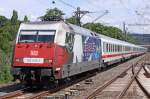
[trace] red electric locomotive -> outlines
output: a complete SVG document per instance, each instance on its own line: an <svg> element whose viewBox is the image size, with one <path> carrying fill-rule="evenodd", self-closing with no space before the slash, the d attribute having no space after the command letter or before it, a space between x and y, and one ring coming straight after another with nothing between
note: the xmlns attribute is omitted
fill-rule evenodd
<svg viewBox="0 0 150 99"><path fill-rule="evenodd" d="M16 80L17 79L18 79L23 82L30 85L37 84L53 82L57 82L60 80L88 71L95 69L100 68L101 54L101 42L100 38L90 31L86 29L81 28L81 29L77 26L69 24L66 24L65 22L59 21L61 22L38 22L22 23L20 26L16 40L16 42L14 50L12 66L12 74Z"/></svg>

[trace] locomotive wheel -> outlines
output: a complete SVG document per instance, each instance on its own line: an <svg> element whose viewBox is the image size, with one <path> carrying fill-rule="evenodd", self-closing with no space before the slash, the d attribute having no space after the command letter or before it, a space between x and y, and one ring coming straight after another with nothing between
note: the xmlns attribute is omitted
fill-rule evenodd
<svg viewBox="0 0 150 99"><path fill-rule="evenodd" d="M42 80L44 88L48 89L52 89L57 87L58 85L58 81L54 79L56 78L53 77L43 77Z"/></svg>
<svg viewBox="0 0 150 99"><path fill-rule="evenodd" d="M32 81L30 77L27 77L25 80L25 86L28 87L32 88L33 86Z"/></svg>

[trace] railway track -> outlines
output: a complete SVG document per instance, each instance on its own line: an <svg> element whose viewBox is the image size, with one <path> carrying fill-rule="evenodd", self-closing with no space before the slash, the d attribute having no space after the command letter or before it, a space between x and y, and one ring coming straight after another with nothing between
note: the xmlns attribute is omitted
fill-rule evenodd
<svg viewBox="0 0 150 99"><path fill-rule="evenodd" d="M33 91L28 92L27 90L29 90L29 88L26 88L12 92L8 94L1 96L0 95L0 99L15 99L19 98L28 99L39 99L43 96L47 96L46 95L54 93L60 90L61 89L65 88L72 85L73 84L77 83L90 77L96 74L92 74L84 77L79 78L81 79L74 80L68 83L60 85L61 86L48 90L41 90L43 91L38 90L39 92L31 92ZM31 94L32 93L32 95L27 95L30 94Z"/></svg>
<svg viewBox="0 0 150 99"><path fill-rule="evenodd" d="M47 95L49 95L53 92L47 91L45 92L43 92L28 99L32 99L36 98L37 99ZM113 78L113 80L112 80L108 82L102 87L101 88L101 89L105 87L106 85L112 83L110 82L114 82L112 81L115 80L120 76L115 77L117 78ZM120 74L121 75L122 75L128 71L130 68L131 70L133 66L130 66L130 67L125 70L125 71ZM139 64L139 62L135 62L137 63L133 65L135 65ZM143 58L139 60L140 61L144 60L143 59ZM66 87L65 85L64 89ZM134 76L133 79L135 76L134 74ZM62 89L61 87L60 89ZM88 99L88 97L86 98ZM137 75L137 74L136 73L136 75ZM83 79L82 78L82 80L83 80ZM132 81L133 81L133 80L132 79ZM59 88L58 87L58 89L59 89ZM121 94L120 95L121 97ZM94 94L94 96L95 96L95 95ZM90 99L90 98L89 97L89 99ZM118 97L118 99L119 99L119 98Z"/></svg>
<svg viewBox="0 0 150 99"><path fill-rule="evenodd" d="M135 77L135 79L137 83L141 89L148 98L150 97L150 91L148 90L147 89L142 83L139 78L141 77ZM144 67L143 65L143 69L145 73L145 75L149 78L150 77L150 73L147 67L146 68L146 63Z"/></svg>
<svg viewBox="0 0 150 99"><path fill-rule="evenodd" d="M11 98L19 96L24 94L26 92L24 91L28 89L29 88L25 88L15 91L9 93L2 96L0 96L0 99L11 99Z"/></svg>
<svg viewBox="0 0 150 99"><path fill-rule="evenodd" d="M19 90L15 92L10 93L4 96L1 96L0 99L7 99L5 98L10 99L17 99L18 96L22 98L23 99L39 99L46 96L51 96L51 94L56 93L60 90L73 85L74 84L75 84L88 78L94 75L89 75L89 77L84 77L82 78L71 82L60 86L50 90L44 90L36 92L31 95L28 95L27 97L28 92L27 94L24 90ZM97 89L97 90L100 89L98 90L103 90L114 81L117 80L118 77L121 77L119 76L119 75L115 77L117 78L114 78L111 80L107 82L102 86ZM131 66L124 71L125 72L120 73L120 75L124 75L127 71L132 69L133 66L132 64L132 66ZM137 62L134 64L134 65L138 65L143 63L143 58L141 59ZM93 95L89 95L89 96L85 98L88 99L94 99L90 96L93 96ZM123 97L124 95L120 93L120 97L118 94L118 99L121 99L122 95ZM134 79L138 73L137 71L132 78ZM102 92L100 91L96 91L96 89L94 93L96 93L96 94ZM125 91L121 93L125 93L126 89L129 89L127 88L123 90ZM75 98L70 98L73 99L77 99ZM96 96L95 94L94 97L95 96Z"/></svg>
<svg viewBox="0 0 150 99"><path fill-rule="evenodd" d="M63 84L53 89L45 91L43 91L34 95L30 97L27 98L30 99L39 99L44 96L54 93L60 90L70 86L84 80L95 75L96 74L91 74L84 77L79 78L81 79L77 79L65 84Z"/></svg>
<svg viewBox="0 0 150 99"><path fill-rule="evenodd" d="M121 99L123 98L130 87L135 80L138 81L137 77L142 68L145 64L144 64L147 59L147 58L148 57L144 58L141 59L133 65L128 68L121 73L119 74L118 75L107 82L103 84L103 85L98 88L88 96L84 99L98 99L104 96L103 93L104 95L107 91L108 93L110 89L111 92L112 89L110 88L116 84L114 84L115 82L118 86L121 85L119 86L124 88L120 88L122 90L118 90L117 89L116 94L114 90L115 95L110 95L113 93L110 93L108 97L112 98L113 99ZM123 81L126 82L126 85L123 86L120 84L119 83L120 80L117 80L121 78L122 79L122 75L125 76L125 79L129 80L127 81ZM131 78L129 75L129 79L127 78L126 77L127 75L126 74L127 72L131 72L132 70L132 74L130 73L127 74L132 75ZM146 96L149 97L149 95ZM135 69L136 67L136 71ZM137 69L138 67L138 71ZM123 78L124 80L124 76ZM145 94L145 91L144 92Z"/></svg>

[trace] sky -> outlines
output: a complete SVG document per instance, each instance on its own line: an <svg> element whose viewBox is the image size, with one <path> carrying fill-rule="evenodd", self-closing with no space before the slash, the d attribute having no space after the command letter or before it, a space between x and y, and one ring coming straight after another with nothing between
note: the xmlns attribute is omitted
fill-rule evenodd
<svg viewBox="0 0 150 99"><path fill-rule="evenodd" d="M101 15L107 10L110 12L94 22L99 22L105 24L103 25L115 26L120 28L121 30L123 26L124 25L122 25L124 21L126 23L126 27L127 31L137 33L149 33L150 35L150 25L144 26L140 26L134 25L134 26L130 24L150 24L150 0L1 0L0 7L0 15L7 16L5 17L11 18L12 14L13 9L14 10L18 11L18 15L20 20L23 20L24 16L27 15L31 21L37 21L37 18L40 16L44 15L47 9L53 8L56 7L60 9L65 13L64 18L67 18L73 15L74 14L73 12L77 9L74 9L80 6L81 10L84 10L92 12L98 11L97 12L99 13L93 13L87 14L83 17L81 21L84 23L89 22L91 22L99 16ZM68 4L72 5L74 8L71 7L63 3L62 2L62 1L66 2ZM52 1L55 1L55 4L52 3Z"/></svg>

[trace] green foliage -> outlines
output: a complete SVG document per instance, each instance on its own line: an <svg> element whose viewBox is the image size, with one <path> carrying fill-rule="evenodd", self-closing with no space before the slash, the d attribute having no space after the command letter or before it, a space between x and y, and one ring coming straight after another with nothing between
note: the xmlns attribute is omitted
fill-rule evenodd
<svg viewBox="0 0 150 99"><path fill-rule="evenodd" d="M17 25L18 19L18 12L14 10L13 9L13 14L11 18L11 24L15 25L16 23Z"/></svg>
<svg viewBox="0 0 150 99"><path fill-rule="evenodd" d="M7 22L8 19L6 17L2 16L0 16L0 27L4 26Z"/></svg>
<svg viewBox="0 0 150 99"><path fill-rule="evenodd" d="M2 50L6 53L10 52L11 46L10 46L8 38L5 38L9 35L5 34L2 33L2 35L0 35L0 43L1 47L0 45L1 50Z"/></svg>
<svg viewBox="0 0 150 99"><path fill-rule="evenodd" d="M75 17L74 16L67 19L66 18L66 22L77 25L77 21Z"/></svg>
<svg viewBox="0 0 150 99"><path fill-rule="evenodd" d="M0 56L1 54L0 61L0 83L2 83L10 81L12 78L10 74L10 59L9 55L7 56L1 49L0 52Z"/></svg>
<svg viewBox="0 0 150 99"><path fill-rule="evenodd" d="M28 17L26 15L24 18L24 22L29 22Z"/></svg>
<svg viewBox="0 0 150 99"><path fill-rule="evenodd" d="M64 13L60 10L57 8L53 8L55 9L48 9L45 15L41 17L41 20L44 21L56 21L64 19L63 18Z"/></svg>
<svg viewBox="0 0 150 99"><path fill-rule="evenodd" d="M7 82L11 80L12 78L10 74L10 69L11 57L10 57L12 53L12 47L13 43L11 43L15 41L16 34L18 30L20 23L19 19L18 21L18 17L17 10L16 12L14 9L13 14L11 19L7 19L6 17L0 16L0 25L1 23L0 28L0 83L5 82Z"/></svg>
<svg viewBox="0 0 150 99"><path fill-rule="evenodd" d="M83 25L83 27L89 29L93 31L107 36L121 40L133 43L135 43L135 41L132 37L128 36L125 38L125 36L120 29L115 27L109 26L105 26L99 23L87 23Z"/></svg>

